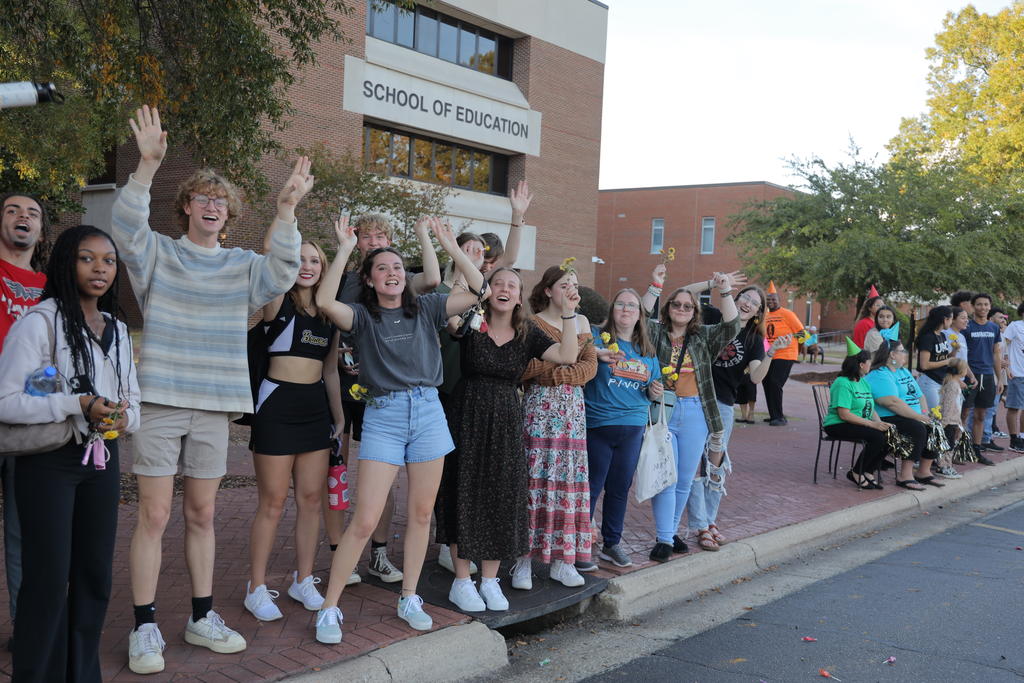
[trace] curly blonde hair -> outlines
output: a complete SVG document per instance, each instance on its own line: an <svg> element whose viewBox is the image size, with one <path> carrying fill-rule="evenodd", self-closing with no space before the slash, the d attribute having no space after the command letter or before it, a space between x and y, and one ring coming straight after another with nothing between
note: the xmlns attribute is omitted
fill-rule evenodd
<svg viewBox="0 0 1024 683"><path fill-rule="evenodd" d="M242 206L242 201L238 188L229 181L211 169L201 169L196 171L179 185L176 201L179 223L183 232L188 232L189 217L184 210L195 194L203 194L213 197L225 197L228 201L228 217L225 225L240 214Z"/></svg>

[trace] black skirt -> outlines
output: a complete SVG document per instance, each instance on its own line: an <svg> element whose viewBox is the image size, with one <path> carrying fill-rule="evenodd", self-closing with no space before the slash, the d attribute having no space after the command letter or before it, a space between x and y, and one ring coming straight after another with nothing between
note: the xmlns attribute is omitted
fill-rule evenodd
<svg viewBox="0 0 1024 683"><path fill-rule="evenodd" d="M252 423L252 448L255 453L270 455L291 455L321 450L330 448L332 424L325 384L322 380L309 384L300 384L276 380L268 377L263 380L258 395L258 402Z"/></svg>

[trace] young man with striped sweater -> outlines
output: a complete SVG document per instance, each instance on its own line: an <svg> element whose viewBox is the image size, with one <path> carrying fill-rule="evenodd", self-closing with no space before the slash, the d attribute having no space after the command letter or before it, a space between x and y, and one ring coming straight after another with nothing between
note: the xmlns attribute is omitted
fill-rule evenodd
<svg viewBox="0 0 1024 683"><path fill-rule="evenodd" d="M185 234L177 240L149 228L149 188L167 150L167 134L161 130L158 110L143 107L130 122L140 153L139 165L119 194L112 210L112 233L144 316L139 375L142 397L142 425L133 440L133 470L137 478L139 497L138 518L130 546L130 569L136 625L129 638L129 668L136 673L162 672L164 640L155 622L155 599L161 563L162 536L171 512L174 474L184 474L185 557L191 580L193 613L183 635L188 643L224 653L241 651L247 646L243 637L228 627L212 607L215 496L226 469L229 419L253 410L245 346L249 313L291 288L299 270L300 237L295 220L294 207L313 186L309 160L301 157L277 198L277 217L270 229L269 252L264 256L245 249L222 249L217 239L229 220L237 215L241 203L235 186L211 171L198 171L181 185L176 204Z"/></svg>

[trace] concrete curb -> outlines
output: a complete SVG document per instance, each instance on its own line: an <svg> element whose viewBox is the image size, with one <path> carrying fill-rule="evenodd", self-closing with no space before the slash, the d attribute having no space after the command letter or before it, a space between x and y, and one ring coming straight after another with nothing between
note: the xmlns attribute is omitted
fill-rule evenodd
<svg viewBox="0 0 1024 683"><path fill-rule="evenodd" d="M601 616L614 620L628 620L692 597L701 591L712 589L755 573L759 570L813 551L822 543L837 543L852 536L890 525L897 516L910 514L974 494L984 489L1024 477L1024 456L994 466L977 469L965 474L962 480L949 481L945 488L917 492L905 491L876 500L731 543L714 553L702 552L681 562L673 561L612 579L605 591L594 598L594 610Z"/></svg>
<svg viewBox="0 0 1024 683"><path fill-rule="evenodd" d="M358 682L377 683L407 681L451 681L495 673L509 665L504 637L479 622L452 626L401 641L318 672L305 674L287 680L299 683Z"/></svg>

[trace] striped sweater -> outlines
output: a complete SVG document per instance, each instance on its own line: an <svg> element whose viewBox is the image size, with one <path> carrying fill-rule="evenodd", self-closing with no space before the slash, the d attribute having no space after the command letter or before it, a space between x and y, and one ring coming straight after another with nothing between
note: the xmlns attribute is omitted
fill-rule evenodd
<svg viewBox="0 0 1024 683"><path fill-rule="evenodd" d="M112 234L130 278L144 317L139 370L142 401L163 405L232 413L253 412L247 360L247 329L249 314L292 287L298 274L301 237L295 223L276 222L268 256L237 248L203 247L183 236L177 240L149 228L149 187L130 177L112 206Z"/></svg>

